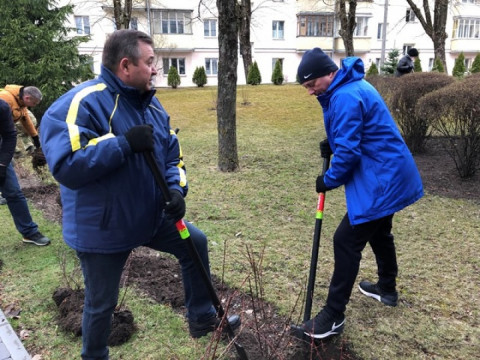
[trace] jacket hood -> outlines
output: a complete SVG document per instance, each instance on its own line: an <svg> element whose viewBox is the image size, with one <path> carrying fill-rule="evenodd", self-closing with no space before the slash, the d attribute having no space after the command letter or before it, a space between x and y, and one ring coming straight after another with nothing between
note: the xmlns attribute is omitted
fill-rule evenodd
<svg viewBox="0 0 480 360"><path fill-rule="evenodd" d="M341 69L338 71L329 87L325 93L318 96L317 99L322 105L327 104L333 92L338 88L345 84L363 79L365 72L363 61L357 57L346 57L341 63Z"/></svg>

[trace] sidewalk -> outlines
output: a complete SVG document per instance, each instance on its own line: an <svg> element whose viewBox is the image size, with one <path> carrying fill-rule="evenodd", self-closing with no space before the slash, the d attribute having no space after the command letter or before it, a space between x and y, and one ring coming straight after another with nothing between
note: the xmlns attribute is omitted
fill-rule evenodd
<svg viewBox="0 0 480 360"><path fill-rule="evenodd" d="M30 356L24 347L22 343L9 323L2 310L0 308L0 360L31 360Z"/></svg>

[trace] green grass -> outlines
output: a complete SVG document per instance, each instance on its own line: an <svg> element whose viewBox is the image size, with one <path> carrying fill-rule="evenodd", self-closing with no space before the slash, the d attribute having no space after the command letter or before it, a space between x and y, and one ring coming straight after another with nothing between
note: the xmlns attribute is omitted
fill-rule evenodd
<svg viewBox="0 0 480 360"><path fill-rule="evenodd" d="M193 222L209 236L212 272L224 275L230 285L240 287L250 271L246 248L250 247L258 257L264 249L263 276L265 298L275 304L284 315L290 312L308 277L316 200L315 179L321 168L318 144L324 137L321 108L314 97L309 97L299 85L239 87L237 102L237 138L240 169L232 174L217 171L217 145L216 114L213 109L216 88L197 88L161 89L156 93L171 117L171 125L178 128L190 185L187 201L187 219ZM355 287L347 310L347 324L343 337L362 359L474 359L480 352L480 238L480 205L464 200L453 200L427 194L425 198L394 216L394 226L399 266L398 289L402 300L397 308L388 308L362 296ZM32 353L42 353L45 359L77 359L81 345L79 340L61 332L55 325L55 305L50 296L62 281L59 254L67 248L61 240L60 226L44 220L39 212L33 211L34 218L40 225L42 231L54 240L48 248L22 245L6 207L0 207L2 225L0 258L4 263L0 276L2 309L11 304L22 310L19 320L10 320L16 330L27 329L31 336L23 342ZM127 305L133 311L139 330L127 344L111 348L111 359L200 359L208 343L208 339L190 340L184 318L133 290L127 293ZM324 304L333 267L332 236L345 211L343 189L327 192L313 313ZM376 268L373 253L366 247L358 279L376 279Z"/></svg>

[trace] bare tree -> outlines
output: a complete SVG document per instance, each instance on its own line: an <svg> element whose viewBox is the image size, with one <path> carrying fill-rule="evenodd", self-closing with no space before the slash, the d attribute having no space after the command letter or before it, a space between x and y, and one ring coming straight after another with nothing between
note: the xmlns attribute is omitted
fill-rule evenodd
<svg viewBox="0 0 480 360"><path fill-rule="evenodd" d="M219 146L218 147L218 166L221 171L234 171L238 169L238 160L236 136L236 98L238 58L237 54L238 48L238 34L237 11L236 0L217 0L218 18L218 24L219 28L218 35L219 49L218 82L217 121Z"/></svg>
<svg viewBox="0 0 480 360"><path fill-rule="evenodd" d="M132 0L124 0L123 6L121 0L113 0L113 9L115 25L117 30L124 29L129 29L130 25L132 10Z"/></svg>
<svg viewBox="0 0 480 360"><path fill-rule="evenodd" d="M338 5L339 9L338 14L340 21L341 27L339 30L339 34L342 38L346 52L346 56L354 56L354 52L353 33L355 29L356 25L356 14L357 0L348 0L348 12L346 6L346 0L339 0Z"/></svg>
<svg viewBox="0 0 480 360"><path fill-rule="evenodd" d="M423 8L425 16L422 13L420 8L411 0L406 0L420 22L427 35L432 39L434 50L435 58L440 59L446 72L445 47L445 42L447 37L446 28L446 24L448 12L448 8L449 0L435 0L433 12L433 22L429 2L428 0L423 0Z"/></svg>
<svg viewBox="0 0 480 360"><path fill-rule="evenodd" d="M240 0L238 12L239 16L238 30L239 34L240 53L242 56L246 82L248 75L248 71L252 63L252 55L250 38L251 16L252 18L251 0Z"/></svg>

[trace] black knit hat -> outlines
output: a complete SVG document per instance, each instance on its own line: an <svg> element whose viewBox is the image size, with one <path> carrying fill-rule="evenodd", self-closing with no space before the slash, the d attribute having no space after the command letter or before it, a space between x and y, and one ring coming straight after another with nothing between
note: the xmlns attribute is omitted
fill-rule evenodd
<svg viewBox="0 0 480 360"><path fill-rule="evenodd" d="M306 51L303 56L297 71L297 75L298 81L302 84L307 81L317 78L322 77L338 70L338 66L333 62L331 58L327 55L319 48L314 48L311 50Z"/></svg>
<svg viewBox="0 0 480 360"><path fill-rule="evenodd" d="M419 53L417 49L415 48L410 48L407 53L410 57L418 57L419 55Z"/></svg>

